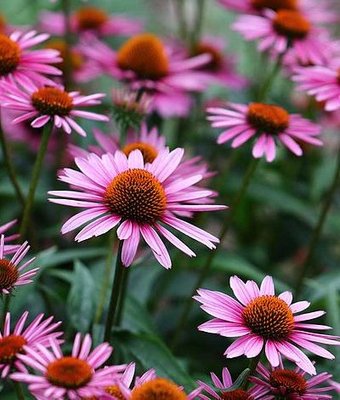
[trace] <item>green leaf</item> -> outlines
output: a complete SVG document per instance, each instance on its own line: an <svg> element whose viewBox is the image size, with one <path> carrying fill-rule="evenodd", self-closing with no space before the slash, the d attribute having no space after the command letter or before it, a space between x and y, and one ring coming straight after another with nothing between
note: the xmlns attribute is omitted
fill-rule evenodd
<svg viewBox="0 0 340 400"><path fill-rule="evenodd" d="M124 306L122 327L130 332L135 333L154 333L155 330L153 324L149 315L146 310L137 300L130 296L127 296Z"/></svg>
<svg viewBox="0 0 340 400"><path fill-rule="evenodd" d="M86 266L77 260L74 265L74 274L73 281L67 301L67 309L69 320L76 329L81 332L88 332L93 317L95 305L95 287L92 276Z"/></svg>
<svg viewBox="0 0 340 400"><path fill-rule="evenodd" d="M180 385L182 385L189 391L195 387L195 383L179 362L172 354L170 350L160 338L154 335L148 334L134 334L127 332L117 332L115 337L119 337L120 341L129 352L141 363L144 369L154 368L159 376L168 378Z"/></svg>

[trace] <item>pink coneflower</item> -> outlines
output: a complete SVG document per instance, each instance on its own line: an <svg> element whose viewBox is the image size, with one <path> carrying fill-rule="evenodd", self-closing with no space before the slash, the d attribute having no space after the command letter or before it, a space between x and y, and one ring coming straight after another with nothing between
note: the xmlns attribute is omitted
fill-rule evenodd
<svg viewBox="0 0 340 400"><path fill-rule="evenodd" d="M254 400L258 394L265 392L262 388L258 388L254 387L246 390L239 388L231 390L229 389L233 386L233 381L228 368L224 367L222 371L222 381L213 373L211 373L211 378L214 385L219 390L217 391L207 384L201 381L198 382L201 390L207 392L208 396L201 393L199 396L200 399L205 400L210 400L211 398L219 400Z"/></svg>
<svg viewBox="0 0 340 400"><path fill-rule="evenodd" d="M263 399L270 400L278 398L283 398L289 400L311 400L332 399L333 396L325 393L335 389L331 386L315 387L330 379L332 375L326 372L321 373L309 379L306 378L306 373L299 368L294 369L296 370L285 369L282 364L276 368L267 369L264 365L260 363L257 368L257 372L262 378L252 377L249 379L255 384L255 388L262 391Z"/></svg>
<svg viewBox="0 0 340 400"><path fill-rule="evenodd" d="M295 74L292 79L297 83L297 89L302 90L315 97L317 101L325 103L324 107L326 111L334 111L340 108L340 60L338 60L333 62L331 66L315 66L303 68L295 68Z"/></svg>
<svg viewBox="0 0 340 400"><path fill-rule="evenodd" d="M11 259L4 258L4 252L5 246L4 242L5 238L3 234L0 237L0 294L4 294L8 295L15 287L27 284L33 281L30 279L36 274L39 268L30 269L28 272L22 273L23 270L30 266L35 259L35 257L24 263L23 265L19 266L20 263L28 252L30 247L26 241L20 246Z"/></svg>
<svg viewBox="0 0 340 400"><path fill-rule="evenodd" d="M32 85L30 89L23 90L13 85L3 85L4 90L0 97L3 100L2 107L21 111L21 115L13 120L14 124L32 119L31 126L39 129L51 121L55 127L63 129L66 133L70 134L74 130L82 136L86 136L86 131L74 120L74 116L92 120L103 121L108 121L108 117L101 114L80 110L79 108L100 104L100 99L106 96L102 93L93 94L88 96L81 96L78 92L66 92L62 86L53 86L55 87L41 86L41 87Z"/></svg>
<svg viewBox="0 0 340 400"><path fill-rule="evenodd" d="M113 50L105 44L98 41L85 42L83 50L92 61L97 64L98 74L105 73L117 79L126 83L131 90L140 91L146 91L152 98L151 108L164 117L177 116L185 116L190 110L191 100L188 92L199 92L204 90L210 81L209 76L198 69L209 62L210 56L206 54L186 59L179 59L171 56L171 51L155 34L145 33L133 37L123 44L117 52Z"/></svg>
<svg viewBox="0 0 340 400"><path fill-rule="evenodd" d="M301 156L303 152L299 142L306 142L318 146L322 145L321 141L315 137L320 134L320 127L296 114L290 114L283 108L275 105L259 103L251 103L247 105L232 103L227 103L226 108L219 107L215 108L208 108L207 111L211 114L208 118L214 128L225 128L218 138L217 142L221 144L233 139L232 146L235 149L251 139L255 139L255 143L253 147L252 153L255 158L259 158L265 155L268 162L274 161L276 154L276 142L278 141L296 155Z"/></svg>
<svg viewBox="0 0 340 400"><path fill-rule="evenodd" d="M90 32L102 37L107 36L123 36L137 34L143 29L142 23L138 20L119 15L111 15L102 9L97 7L89 6L82 6L70 16L70 27L72 32L77 33L81 33ZM66 29L66 22L63 13L59 12L53 12L43 11L39 17L41 30L45 31L57 36L64 36Z"/></svg>
<svg viewBox="0 0 340 400"><path fill-rule="evenodd" d="M127 365L112 366L104 368L98 368L107 361L111 354L113 349L107 342L101 344L91 351L92 341L91 337L87 334L83 339L79 332L75 338L72 350L72 354L68 356L64 356L58 343L54 340L50 340L51 350L47 350L45 346L38 344L35 349L23 346L26 353L17 357L27 366L39 371L40 375L34 375L27 372L20 372L11 374L11 378L18 381L25 382L32 394L40 396L43 398L53 398L53 400L62 400L66 398L73 400L85 397L97 396L104 394L104 388L110 384L115 375L118 379L120 375L125 369Z"/></svg>
<svg viewBox="0 0 340 400"><path fill-rule="evenodd" d="M195 56L203 54L209 54L211 58L211 61L201 67L201 71L205 72L210 75L212 80L227 87L238 89L245 87L247 83L246 78L238 74L236 70L234 57L224 53L225 42L225 38L217 37L204 37L200 42L195 45L192 54Z"/></svg>
<svg viewBox="0 0 340 400"><path fill-rule="evenodd" d="M188 394L186 394L183 387L178 385L166 378L158 377L154 369L149 370L139 377L136 377L134 385L132 383L135 370L135 364L131 363L128 367L128 373L125 378L119 382L118 387L116 386L114 391L110 392L115 398L129 400L152 399L173 400L193 400L200 393L201 389L197 388ZM103 400L107 400L104 397Z"/></svg>
<svg viewBox="0 0 340 400"><path fill-rule="evenodd" d="M63 73L53 65L60 61L59 52L50 49L32 50L30 48L45 41L50 36L46 34L37 34L36 31L30 31L26 33L16 31L9 36L0 33L0 82L6 82L11 84L15 81L26 88L31 87L31 82L35 82L40 84L53 85L53 81L44 75L60 75Z"/></svg>
<svg viewBox="0 0 340 400"><path fill-rule="evenodd" d="M117 150L121 150L127 157L133 150L138 150L142 153L145 164L153 162L160 152L167 149L165 137L160 135L156 127L148 129L144 122L139 131L129 131L127 135L125 146L120 146L120 142L118 133L108 135L98 129L93 130L94 136L99 146L90 145L88 151L74 145L69 146L70 153L74 158L79 157L87 157L91 152L101 156L107 153L114 154ZM208 170L208 166L206 162L202 160L199 156L182 160L179 166L174 172L169 179L173 181L189 178L194 175L201 175L203 180L209 178L215 174ZM198 202L200 204L213 202L212 198L217 196L216 192L208 190L206 199L199 197ZM202 186L193 185L185 190L189 191L202 191ZM187 211L176 212L176 214L187 217L191 217L194 213ZM192 200L193 204L197 200Z"/></svg>
<svg viewBox="0 0 340 400"><path fill-rule="evenodd" d="M190 256L196 255L188 247L167 229L164 225L174 228L213 249L215 248L214 242L218 242L217 238L195 226L176 217L175 213L186 211L193 212L200 211L223 210L226 206L198 204L189 204L194 200L198 202L200 198L205 198L209 194L209 190L193 191L187 190L202 179L202 175L196 174L185 179L171 180L172 176L180 164L184 153L183 149L177 149L171 152L167 149L161 151L152 163L145 164L142 153L138 150L133 151L127 156L118 150L114 155L106 154L101 157L91 153L87 159L79 158L74 159L81 172L70 169L64 169L58 179L68 183L78 191L53 191L49 194L62 198L49 200L55 203L75 207L81 207L86 209L68 220L62 227L62 233L64 234L86 224L74 240L83 241L92 237L102 235L120 224L117 233L119 239L124 241L122 248L122 261L125 266L131 265L135 256L141 235L150 247L154 255L161 265L168 269L172 266L169 254L159 234L163 236L179 249Z"/></svg>
<svg viewBox="0 0 340 400"><path fill-rule="evenodd" d="M54 49L60 53L61 61L56 63L55 66L63 72L64 74L69 72L75 82L82 82L87 81L87 62L86 58L83 54L79 46L68 46L64 40L60 39L54 39L47 42L45 47L50 49ZM69 57L69 66L66 62L66 57ZM67 70L70 69L70 71Z"/></svg>
<svg viewBox="0 0 340 400"><path fill-rule="evenodd" d="M199 326L199 330L206 332L219 334L226 337L240 337L226 349L225 354L230 359L244 354L249 358L257 357L264 348L267 359L273 367L279 366L282 355L294 362L302 369L311 374L316 374L315 367L309 359L297 346L301 347L321 357L334 359L333 354L314 343L319 343L335 345L340 345L339 337L311 332L311 330L320 330L331 329L327 326L305 323L305 321L324 315L325 311L318 311L297 315L293 315L308 308L310 303L306 301L300 301L292 304L292 294L288 291L276 296L272 278L268 276L263 279L260 289L254 281L244 282L236 276L230 278L230 286L237 300L223 293L202 289L197 290L199 295L193 298L201 303L201 308L216 318Z"/></svg>
<svg viewBox="0 0 340 400"><path fill-rule="evenodd" d="M5 244L3 250L3 255L6 255L15 253L20 247L20 245ZM16 224L17 220L13 220L0 226L0 235L2 235L13 226ZM9 236L5 236L4 241L4 243L7 243L18 238L20 234L14 234Z"/></svg>
<svg viewBox="0 0 340 400"><path fill-rule="evenodd" d="M0 366L1 378L5 378L13 368L18 371L25 372L27 371L26 367L18 357L19 354L25 354L24 346L34 349L39 344L49 346L49 340L59 338L62 334L62 332L56 332L57 327L62 323L60 322L53 322L53 316L43 320L44 314L39 314L25 329L24 327L29 314L26 310L17 322L15 327L11 334L10 326L11 318L10 313L6 314L3 333L0 332Z"/></svg>
<svg viewBox="0 0 340 400"><path fill-rule="evenodd" d="M258 49L261 51L268 51L275 56L286 54L292 54L298 63L306 65L310 63L317 65L322 64L329 59L329 50L325 38L325 31L315 27L309 19L297 11L289 10L280 10L277 12L270 10L266 10L264 16L248 15L240 16L233 25L233 29L241 34L247 40L254 40L259 39Z"/></svg>
<svg viewBox="0 0 340 400"><path fill-rule="evenodd" d="M219 3L226 8L235 11L250 14L262 14L268 9L276 11L283 10L281 9L288 10L298 11L310 18L316 23L326 23L335 22L337 18L332 8L332 4L326 0L322 2L318 0L218 0Z"/></svg>

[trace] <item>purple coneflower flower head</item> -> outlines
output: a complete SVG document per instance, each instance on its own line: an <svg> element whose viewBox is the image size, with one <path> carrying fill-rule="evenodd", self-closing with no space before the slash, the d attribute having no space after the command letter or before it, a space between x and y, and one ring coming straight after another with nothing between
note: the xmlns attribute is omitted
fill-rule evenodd
<svg viewBox="0 0 340 400"><path fill-rule="evenodd" d="M4 238L4 242L5 244L3 250L3 256L5 255L12 254L17 251L20 247L20 245L7 244L10 242L18 238L19 238L19 234L12 234L14 235L5 236ZM0 226L0 235L2 235L6 232L13 226L16 224L17 220L13 220Z"/></svg>
<svg viewBox="0 0 340 400"><path fill-rule="evenodd" d="M340 59L334 61L328 66L315 66L303 68L296 68L293 79L297 84L297 89L300 90L306 91L309 95L314 96L317 101L326 103L324 107L326 111L334 111L340 109Z"/></svg>
<svg viewBox="0 0 340 400"><path fill-rule="evenodd" d="M22 32L16 31L8 36L0 33L0 57L1 61L0 70L0 83L5 82L12 84L15 81L26 88L31 86L31 82L48 85L53 85L53 81L45 76L47 75L60 75L63 73L53 65L60 61L59 52L55 50L49 49L31 50L32 47L45 41L50 36L47 34L37 34L36 31Z"/></svg>
<svg viewBox="0 0 340 400"><path fill-rule="evenodd" d="M63 333L56 330L62 322L53 322L53 316L43 320L45 314L39 314L25 329L25 325L29 314L26 310L17 322L12 332L11 329L11 317L9 312L6 315L3 332L0 332L0 368L1 378L5 378L13 369L23 372L28 372L22 361L18 357L19 354L25 354L24 345L28 348L34 348L39 344L46 346L49 346L49 339L58 339Z"/></svg>
<svg viewBox="0 0 340 400"><path fill-rule="evenodd" d="M319 146L323 144L317 137L320 132L320 127L296 114L290 114L283 108L276 105L260 103L251 103L247 105L232 103L227 103L226 108L219 107L209 108L207 110L209 114L208 118L214 128L226 128L219 136L217 142L221 144L233 139L231 147L236 148L242 145L250 139L255 139L255 143L251 152L255 158L260 158L265 155L268 162L274 161L276 154L276 142L279 142L297 156L301 156L303 151L299 143L305 142L314 145Z"/></svg>
<svg viewBox="0 0 340 400"><path fill-rule="evenodd" d="M241 15L233 25L233 29L241 34L247 40L259 40L258 50L263 51L268 51L275 56L286 54L293 54L298 63L305 65L309 63L316 64L323 64L329 57L329 50L325 43L324 37L325 31L315 27L309 19L297 11L289 10L280 10L276 12L267 9L264 16L250 15Z"/></svg>
<svg viewBox="0 0 340 400"><path fill-rule="evenodd" d="M31 269L26 272L22 272L29 267L35 259L35 257L32 258L21 265L19 265L28 252L30 248L27 241L22 244L16 251L13 256L9 259L4 257L5 243L5 238L3 234L0 237L0 294L8 295L15 287L27 284L32 282L32 278L37 272L40 268L35 268Z"/></svg>
<svg viewBox="0 0 340 400"><path fill-rule="evenodd" d="M333 355L316 343L335 345L340 345L339 337L312 332L320 330L330 329L330 327L304 322L324 315L325 311L318 311L295 315L309 307L310 303L306 301L292 302L292 294L288 291L276 296L272 278L268 276L264 278L260 287L253 281L244 282L235 275L230 280L230 286L237 300L223 293L202 289L198 289L198 295L193 298L201 303L201 308L215 318L199 326L199 330L210 333L216 333L226 337L239 337L236 341L229 346L225 352L228 359L243 355L249 358L256 357L264 349L267 358L273 367L279 367L282 355L294 362L303 370L313 375L317 374L314 365L299 347L325 358L334 359Z"/></svg>
<svg viewBox="0 0 340 400"><path fill-rule="evenodd" d="M225 367L222 371L222 381L213 373L211 373L211 378L214 385L216 389L201 381L198 382L201 390L206 392L209 396L205 394L201 393L198 397L203 400L208 400L212 399L221 400L253 400L257 398L257 395L263 392L263 388L252 388L245 390L241 388L231 389L233 385L233 381L229 370Z"/></svg>
<svg viewBox="0 0 340 400"><path fill-rule="evenodd" d="M249 14L263 14L268 9L275 11L286 10L298 11L305 15L316 23L329 23L334 22L337 20L334 12L332 8L332 3L326 0L321 3L319 0L240 0L218 0L219 3L226 8L234 11Z"/></svg>
<svg viewBox="0 0 340 400"><path fill-rule="evenodd" d="M247 79L236 72L235 59L231 54L225 54L224 50L225 44L225 38L210 36L212 37L205 37L198 43L194 47L192 51L192 55L197 56L203 54L208 54L211 58L209 62L201 67L200 70L206 73L210 76L212 81L230 88L237 89L244 88L247 84Z"/></svg>
<svg viewBox="0 0 340 400"><path fill-rule="evenodd" d="M194 200L198 203L200 198L205 198L211 194L209 190L189 191L190 187L202 180L202 175L198 174L188 176L184 179L173 180L172 176L180 165L184 153L183 149L176 149L171 152L167 148L159 153L153 162L145 164L142 153L138 150L133 151L127 156L118 150L114 155L106 154L101 157L91 153L87 159L79 158L74 159L81 172L70 169L64 169L58 178L72 186L72 191L53 191L48 193L59 198L49 199L55 203L75 207L85 208L85 210L69 219L62 227L63 234L87 224L74 239L81 241L104 234L119 225L117 232L118 238L124 241L122 248L122 261L125 266L131 265L136 253L141 235L149 246L157 260L166 268L171 268L170 256L160 236L161 234L174 245L189 256L195 256L194 252L166 228L173 228L204 244L213 250L218 239L212 235L193 225L178 218L174 213L185 212L224 210L226 206L199 204L191 204Z"/></svg>
<svg viewBox="0 0 340 400"><path fill-rule="evenodd" d="M210 56L206 54L184 59L173 57L170 49L155 34L145 33L132 37L121 46L117 52L113 50L105 44L94 40L84 44L84 51L94 64L91 68L96 68L98 74L106 73L114 78L126 83L132 91L145 91L152 97L151 110L156 111L164 117L187 115L190 110L191 100L189 92L202 92L211 81L210 77L198 69L210 61Z"/></svg>
<svg viewBox="0 0 340 400"><path fill-rule="evenodd" d="M333 376L326 372L318 374L309 379L306 377L306 373L299 368L293 370L284 368L282 364L279 367L267 369L264 365L260 363L256 370L260 377L251 377L250 380L255 384L255 388L261 391L263 397L259 397L268 400L274 400L277 398L282 398L290 400L302 400L331 399L334 397L328 393L335 389L328 383L328 386L320 386L318 385L323 384Z"/></svg>
<svg viewBox="0 0 340 400"><path fill-rule="evenodd" d="M79 332L75 337L71 355L64 356L59 344L54 340L50 340L50 349L47 349L44 345L38 344L35 349L24 346L25 354L18 355L18 358L27 366L32 368L36 371L36 375L31 374L27 371L14 373L10 375L11 379L26 383L33 395L42 398L52 398L55 400L62 400L66 398L73 400L94 396L99 396L104 394L104 388L109 385L116 376L117 380L126 367L126 365L120 365L100 368L109 358L113 349L108 343L102 343L91 351L92 343L91 337L87 334L83 339Z"/></svg>
<svg viewBox="0 0 340 400"><path fill-rule="evenodd" d="M73 119L76 117L99 121L108 121L108 117L97 113L82 110L83 107L93 106L100 104L100 99L106 96L105 94L99 93L86 96L82 96L79 92L68 92L61 86L36 86L32 85L29 89L24 90L12 85L3 85L4 90L0 97L3 100L2 107L21 111L21 115L13 120L13 124L31 120L31 126L35 128L40 128L50 122L57 128L60 128L69 134L74 130L82 136L86 136L86 131Z"/></svg>
<svg viewBox="0 0 340 400"><path fill-rule="evenodd" d="M115 14L111 15L104 10L100 8L86 5L79 8L70 16L70 23L71 31L78 34L91 33L101 37L110 36L127 36L139 33L142 29L142 23L138 20ZM48 32L56 36L64 36L66 29L66 21L62 12L53 12L45 11L40 14L40 27L43 31Z"/></svg>

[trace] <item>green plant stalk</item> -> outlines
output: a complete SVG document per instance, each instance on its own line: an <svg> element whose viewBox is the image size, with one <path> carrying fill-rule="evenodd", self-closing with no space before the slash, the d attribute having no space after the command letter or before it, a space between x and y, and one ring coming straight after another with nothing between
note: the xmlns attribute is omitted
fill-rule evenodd
<svg viewBox="0 0 340 400"><path fill-rule="evenodd" d="M33 168L31 180L29 190L24 209L23 213L22 222L20 228L20 233L21 239L24 239L30 220L32 207L33 207L36 189L38 184L41 172L44 159L46 153L49 140L53 129L53 125L48 123L44 127L39 149L37 156L36 161Z"/></svg>
<svg viewBox="0 0 340 400"><path fill-rule="evenodd" d="M103 312L106 298L109 287L109 277L111 276L111 272L113 260L113 247L115 236L115 231L111 230L108 241L108 251L106 260L104 273L103 280L100 291L99 296L97 307L95 314L94 320L94 324L99 324L102 317Z"/></svg>
<svg viewBox="0 0 340 400"><path fill-rule="evenodd" d="M117 315L119 315L119 309L118 311L119 305L119 299L123 284L124 280L124 275L126 268L122 263L121 256L123 241L119 241L119 246L117 254L115 270L114 278L113 282L111 295L107 317L105 326L104 337L104 341L110 343L112 327L117 320Z"/></svg>
<svg viewBox="0 0 340 400"><path fill-rule="evenodd" d="M258 99L259 102L264 102L267 98L270 90L281 68L283 58L286 52L282 52L278 57L274 65L272 70L269 74L267 78L261 88L259 92Z"/></svg>
<svg viewBox="0 0 340 400"><path fill-rule="evenodd" d="M251 376L254 375L258 364L260 362L263 351L263 349L257 356L251 359L250 360L248 368L249 368L249 375L247 376ZM250 383L249 379L246 379L243 385L243 389L246 390L247 390L250 384Z"/></svg>
<svg viewBox="0 0 340 400"><path fill-rule="evenodd" d="M185 0L173 0L174 6L175 11L178 22L178 33L181 40L186 41L188 32L187 29L187 25L185 17Z"/></svg>
<svg viewBox="0 0 340 400"><path fill-rule="evenodd" d="M10 179L14 188L19 201L24 206L25 202L25 198L18 182L15 170L10 153L10 150L7 142L4 135L1 125L0 126L0 141L4 159L5 166L7 170Z"/></svg>
<svg viewBox="0 0 340 400"><path fill-rule="evenodd" d="M190 48L192 52L195 48L198 42L199 43L202 32L204 16L205 6L206 3L205 0L196 0L197 1L196 16L194 26L192 31L190 43Z"/></svg>
<svg viewBox="0 0 340 400"><path fill-rule="evenodd" d="M336 168L333 180L330 187L327 195L321 209L317 223L313 231L309 244L305 261L302 267L296 283L294 293L296 297L299 297L303 286L304 278L308 275L314 256L317 247L321 238L323 229L334 198L336 192L338 188L340 181L340 149L339 147L337 158Z"/></svg>
<svg viewBox="0 0 340 400"><path fill-rule="evenodd" d="M11 294L6 294L8 295L3 295L3 315L1 319L1 326L3 332L5 324L6 316L7 312L9 311L9 307L11 298Z"/></svg>
<svg viewBox="0 0 340 400"><path fill-rule="evenodd" d="M72 42L72 36L70 24L70 14L71 6L70 8L71 0L62 0L61 6L65 21L65 27L64 40L66 45L65 48L65 52L64 63L65 67L63 73L64 84L67 91L73 87L72 76L71 50Z"/></svg>
<svg viewBox="0 0 340 400"><path fill-rule="evenodd" d="M127 291L128 287L128 281L130 269L125 267L124 266L125 270L123 273L123 280L120 294L119 299L118 307L116 317L115 315L114 325L119 326L120 326L122 320Z"/></svg>
<svg viewBox="0 0 340 400"><path fill-rule="evenodd" d="M25 396L21 385L19 382L13 381L13 384L16 394L18 400L25 400Z"/></svg>
<svg viewBox="0 0 340 400"><path fill-rule="evenodd" d="M210 252L206 262L201 270L190 296L186 299L182 314L180 316L179 321L176 327L171 347L174 348L176 347L181 334L187 322L193 304L192 297L196 294L196 290L200 287L208 275L214 260L221 248L221 244L216 250ZM259 159L252 159L244 176L241 186L232 203L232 209L229 215L229 218L226 218L222 227L219 237L221 243L228 232L232 218L233 218L247 190L259 163Z"/></svg>

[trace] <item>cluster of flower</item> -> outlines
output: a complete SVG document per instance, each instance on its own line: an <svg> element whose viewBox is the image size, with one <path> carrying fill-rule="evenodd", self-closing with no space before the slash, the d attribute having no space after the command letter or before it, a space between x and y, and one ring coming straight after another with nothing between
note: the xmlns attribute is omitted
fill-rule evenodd
<svg viewBox="0 0 340 400"><path fill-rule="evenodd" d="M0 20L0 91L2 127L7 134L49 129L56 135L63 131L86 136L86 130L74 119L81 118L105 122L110 119L101 113L85 111L81 108L100 106L104 93L84 95L71 89L72 85L87 83L105 74L124 85L127 92L113 92L113 106L127 124L142 123L138 131L128 130L126 137L106 134L96 128L93 133L98 145L85 150L72 144L67 148L78 169L66 168L59 173L59 180L68 184L71 190L50 191L50 202L85 209L67 220L62 227L63 234L82 228L75 238L79 242L105 234L116 227L121 246L121 261L126 268L134 262L141 239L148 245L157 261L166 269L171 268L171 258L161 236L191 258L196 255L185 243L172 233L174 229L213 249L220 239L184 220L198 212L225 210L226 206L214 204L216 192L200 186L200 182L212 174L200 157L189 158L181 147L170 151L156 127L149 128L144 119L147 114L156 113L163 118L186 115L190 112L193 92L203 92L212 82L240 89L249 83L235 71L233 61L222 54L224 42L209 37L197 43L188 51L184 46L143 31L142 23L124 17L108 15L102 10L86 6L70 15L68 21L63 14L42 12L39 29L47 33L17 29ZM230 286L237 300L223 293L200 289L195 299L214 319L199 326L200 330L230 338L238 337L225 352L227 359L243 355L256 359L265 355L270 365L269 369L260 363L240 385L234 385L227 368L223 369L222 380L211 374L215 389L200 381L193 392L186 394L183 388L166 379L158 377L153 369L135 379L135 364L103 366L110 358L113 348L106 342L92 349L91 335L76 335L71 354L64 357L60 346L64 342L57 322L40 314L27 326L28 311L24 312L11 332L10 313L5 314L3 330L0 334L0 377L26 383L36 399L160 399L164 400L193 399L272 399L279 398L308 400L333 398L328 393L337 388L326 371L317 375L315 366L301 349L332 360L334 356L318 344L339 345L339 337L313 332L330 328L304 322L324 315L323 311L295 315L309 307L307 300L293 303L290 291L276 296L272 279L266 276L260 287L254 282L231 277ZM243 13L232 26L248 40L259 39L259 50L264 51L305 91L323 103L326 112L340 109L340 69L339 47L321 24L334 22L334 15L314 0L220 0L220 4ZM272 162L276 156L276 145L278 141L298 157L303 154L303 144L321 145L319 126L297 114L290 114L281 106L265 103L265 94L258 101L247 104L228 103L224 106L207 108L212 127L225 129L218 138L219 145L231 140L233 149L253 138L253 156ZM4 236L15 220L0 227L0 288L2 296L9 296L16 286L28 284L40 269L28 269L35 259L21 263L29 250L29 244L9 245L18 235ZM113 49L102 38L116 35L131 36L117 49ZM79 39L72 47L64 40L71 35ZM297 369L285 369L284 362L297 364ZM62 38L49 41L49 34ZM32 49L44 43L44 49ZM307 380L305 373L316 376Z"/></svg>

